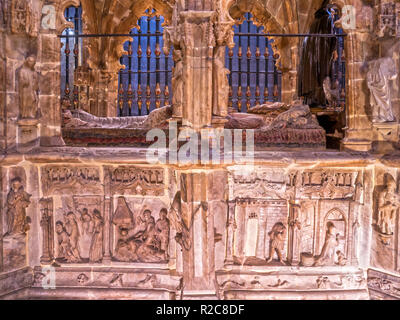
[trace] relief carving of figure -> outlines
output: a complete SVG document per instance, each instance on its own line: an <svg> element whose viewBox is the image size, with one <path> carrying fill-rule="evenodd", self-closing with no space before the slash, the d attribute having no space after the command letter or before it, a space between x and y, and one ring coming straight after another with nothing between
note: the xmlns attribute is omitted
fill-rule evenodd
<svg viewBox="0 0 400 320"><path fill-rule="evenodd" d="M169 257L168 252L169 242L170 224L169 220L167 217L168 212L166 208L162 208L159 214L159 218L156 223L155 227L157 234L158 232L158 237L160 241L160 249L164 252L165 260L168 260Z"/></svg>
<svg viewBox="0 0 400 320"><path fill-rule="evenodd" d="M151 214L151 210L144 210L143 214L145 225L145 229L143 233L140 238L142 242L139 246L137 252L140 261L145 262L156 262L164 260L164 255L161 251L161 244L158 235L158 233L155 228L155 221Z"/></svg>
<svg viewBox="0 0 400 320"><path fill-rule="evenodd" d="M307 129L320 128L318 121L315 116L311 112L309 106L305 105L293 105L289 110L284 112L280 114L274 119L269 127L276 129L290 128L301 129Z"/></svg>
<svg viewBox="0 0 400 320"><path fill-rule="evenodd" d="M284 249L285 240L286 236L286 228L283 223L279 222L274 225L272 229L268 234L270 236L269 251L269 256L267 259L267 263L271 262L273 258L275 252L277 253L278 259L280 263L285 264L283 257L282 252Z"/></svg>
<svg viewBox="0 0 400 320"><path fill-rule="evenodd" d="M131 262L129 261L154 262L168 261L169 224L169 220L167 218L167 211L164 207L160 212L160 217L156 222L149 209L144 210L142 214L137 217L133 227L119 225L119 238L115 250L114 256L118 261Z"/></svg>
<svg viewBox="0 0 400 320"><path fill-rule="evenodd" d="M21 119L32 118L38 118L38 94L39 88L38 84L39 82L38 75L34 68L36 63L36 58L33 56L29 56L25 61L18 74L18 82L19 104L19 115Z"/></svg>
<svg viewBox="0 0 400 320"><path fill-rule="evenodd" d="M81 253L83 256L87 256L87 252L89 252L91 240L92 240L94 229L94 220L90 214L89 213L87 208L83 208L81 213L80 220L79 218L81 225Z"/></svg>
<svg viewBox="0 0 400 320"><path fill-rule="evenodd" d="M178 117L178 118L182 117L183 90L183 65L182 54L181 50L173 50L173 58L175 65L173 72L173 76L171 81L172 85L172 89L173 95L172 99L173 111L173 117Z"/></svg>
<svg viewBox="0 0 400 320"><path fill-rule="evenodd" d="M325 240L324 244L322 248L321 253L315 260L314 266L335 265L335 260L334 262L335 256L336 248L339 244L339 233L336 233L336 229L335 226L332 222L328 222L327 224L327 228Z"/></svg>
<svg viewBox="0 0 400 320"><path fill-rule="evenodd" d="M8 229L5 236L9 235L13 235L22 234L29 230L29 225L30 219L26 215L26 209L29 205L31 203L30 199L31 195L24 191L21 179L18 176L11 181L11 189L7 196L7 223Z"/></svg>
<svg viewBox="0 0 400 320"><path fill-rule="evenodd" d="M65 230L69 238L70 250L72 255L69 262L80 262L81 258L79 248L79 241L80 235L78 225L75 214L73 212L69 212L66 216Z"/></svg>
<svg viewBox="0 0 400 320"><path fill-rule="evenodd" d="M397 76L396 64L392 57L386 57L378 59L369 62L369 68L367 74L367 84L370 91L370 104L372 108L372 121L378 123L395 121L392 105L392 100L390 84L390 80L394 80Z"/></svg>
<svg viewBox="0 0 400 320"><path fill-rule="evenodd" d="M103 257L103 229L104 221L102 217L100 212L96 209L93 210L94 228L93 236L92 238L89 253L89 262L101 262L101 261Z"/></svg>
<svg viewBox="0 0 400 320"><path fill-rule="evenodd" d="M70 240L69 242L69 237L65 229L64 225L62 221L57 221L56 224L57 241L58 245L58 250L57 259L69 262L74 262L74 257L71 251Z"/></svg>
<svg viewBox="0 0 400 320"><path fill-rule="evenodd" d="M379 229L380 233L387 235L392 235L394 230L393 226L396 216L397 211L400 206L400 196L396 193L397 186L395 181L391 175L387 175L387 184L384 190L379 193L378 198L378 214L377 225Z"/></svg>
<svg viewBox="0 0 400 320"><path fill-rule="evenodd" d="M225 68L225 46L218 46L214 57L213 70L213 77L214 81L213 90L213 115L224 117L226 117L228 112L228 103L229 85L227 75L230 73L229 69Z"/></svg>

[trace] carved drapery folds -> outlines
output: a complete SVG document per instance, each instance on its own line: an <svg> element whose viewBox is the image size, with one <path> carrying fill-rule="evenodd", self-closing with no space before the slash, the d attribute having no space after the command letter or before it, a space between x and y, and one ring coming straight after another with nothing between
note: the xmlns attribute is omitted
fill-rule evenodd
<svg viewBox="0 0 400 320"><path fill-rule="evenodd" d="M371 249L372 249L371 264L375 267L393 271L400 271L399 241L399 220L400 196L398 188L398 175L392 171L386 172L382 170L377 172L377 184L374 190L374 201L373 224L373 229Z"/></svg>
<svg viewBox="0 0 400 320"><path fill-rule="evenodd" d="M238 170L231 171L229 186L230 190L230 199L236 203L234 211L234 233L233 237L228 237L226 261L229 265L229 251L231 247L233 254L232 260L238 264L247 264L254 265L274 263L309 266L334 265L340 266L357 263L357 246L354 242L358 239L359 218L358 213L363 200L363 173L343 170L315 170L293 171L287 173L283 170L267 171L260 168L247 172ZM229 221L233 220L230 216Z"/></svg>

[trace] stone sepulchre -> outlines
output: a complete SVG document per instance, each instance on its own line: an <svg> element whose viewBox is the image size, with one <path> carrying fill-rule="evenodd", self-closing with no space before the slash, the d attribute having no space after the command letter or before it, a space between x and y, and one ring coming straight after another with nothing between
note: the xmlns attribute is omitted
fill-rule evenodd
<svg viewBox="0 0 400 320"><path fill-rule="evenodd" d="M400 148L399 133L400 109L398 44L400 33L400 1L394 0L388 12L387 1L220 0L182 1L109 1L109 6L93 6L89 0L53 0L45 1L6 0L1 2L0 33L5 45L0 45L0 99L5 107L0 110L1 185L0 212L0 299L9 299L400 299ZM275 101L260 100L257 87L243 90L243 103L241 111L232 104L232 84L229 79L235 68L229 69L229 54L238 55L234 31L248 12L252 15L252 23L272 34L330 33L318 28L318 21L332 22L327 17L328 11L342 13L343 5L354 5L356 17L353 27L341 18L333 23L346 34L340 42L279 36L271 37L272 70L282 77L269 94ZM82 9L83 34L128 34L142 16L163 15L163 44L157 42L156 55L171 54L170 86L148 94L146 84L140 89L120 88L121 57L134 50L123 44L132 37L83 38L80 50L58 36L75 26L65 18L65 10L71 6ZM224 155L219 162L181 161L181 155L197 150L223 129L234 138L235 143L242 142L241 156L234 158L227 145L202 149L201 154L211 155L217 148ZM141 112L153 102L158 106L150 112L120 116L119 99L127 96ZM147 139L152 129L165 136L165 146L159 138L158 157L154 162L146 156L155 139ZM56 274L57 283L51 292L43 287L48 285L49 271ZM345 81L340 84L333 74L339 60ZM241 52L244 61L252 56L263 57L250 49ZM323 47L325 53L304 61L310 52ZM70 83L66 79L66 51L70 56ZM190 137L210 134L189 146ZM158 96L165 97L166 103L160 106ZM94 20L101 16L105 19L100 25ZM138 54L147 55L145 45ZM253 90L257 99L249 100ZM343 45L339 56L336 48Z"/></svg>

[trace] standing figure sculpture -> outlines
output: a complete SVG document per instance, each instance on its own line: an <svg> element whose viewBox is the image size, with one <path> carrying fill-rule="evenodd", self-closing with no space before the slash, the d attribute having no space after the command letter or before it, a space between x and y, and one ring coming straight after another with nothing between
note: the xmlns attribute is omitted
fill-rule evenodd
<svg viewBox="0 0 400 320"><path fill-rule="evenodd" d="M335 53L337 41L335 37L305 37L304 40L300 57L298 83L298 97L304 97L304 104L312 106L318 106L325 105L326 99L323 83L327 77L332 78L333 70L332 66L337 54ZM313 34L333 34L333 26L334 19L331 11L332 7L328 0L324 0L320 8L315 14L315 18L310 27L309 32Z"/></svg>
<svg viewBox="0 0 400 320"><path fill-rule="evenodd" d="M214 55L213 70L213 110L212 112L214 116L226 117L228 112L229 83L227 76L230 72L225 66L224 59L225 61L225 46L218 46Z"/></svg>
<svg viewBox="0 0 400 320"><path fill-rule="evenodd" d="M7 214L8 230L5 235L11 235L22 234L29 230L29 219L26 215L26 209L30 203L30 199L31 195L24 191L24 187L22 186L22 182L20 178L16 176L11 182L11 189L7 196Z"/></svg>
<svg viewBox="0 0 400 320"><path fill-rule="evenodd" d="M69 240L72 257L71 258L71 262L80 262L81 258L79 250L79 239L80 235L77 221L76 220L75 214L73 212L69 212L66 217L65 229L69 237Z"/></svg>
<svg viewBox="0 0 400 320"><path fill-rule="evenodd" d="M22 119L32 119L38 117L38 93L39 89L38 84L39 82L38 75L34 68L36 63L36 58L33 56L29 56L25 61L18 74L18 83L19 105L19 117Z"/></svg>
<svg viewBox="0 0 400 320"><path fill-rule="evenodd" d="M173 50L173 59L175 63L175 66L173 70L173 76L171 81L172 85L172 89L173 95L172 99L173 115L174 118L182 118L183 88L183 67L182 54L181 50Z"/></svg>
<svg viewBox="0 0 400 320"><path fill-rule="evenodd" d="M314 266L334 265L335 263L335 258L336 248L339 244L339 233L336 233L336 228L334 224L332 222L328 222L327 225L327 229L326 234L325 241L320 254L315 260Z"/></svg>
<svg viewBox="0 0 400 320"><path fill-rule="evenodd" d="M285 264L283 258L282 252L284 249L285 240L286 232L286 227L280 222L279 222L274 225L272 229L268 234L270 237L269 252L269 256L267 259L267 263L271 262L273 259L274 253L276 252L278 259L280 263Z"/></svg>
<svg viewBox="0 0 400 320"><path fill-rule="evenodd" d="M369 68L367 74L367 84L370 91L370 104L372 108L372 121L378 123L396 121L393 113L391 91L390 84L390 80L394 80L397 76L396 64L392 57L386 57L378 59L372 61L368 63Z"/></svg>
<svg viewBox="0 0 400 320"><path fill-rule="evenodd" d="M103 229L104 221L100 213L97 209L94 209L93 213L94 225L94 231L90 247L89 254L89 262L101 262L101 261L103 257Z"/></svg>
<svg viewBox="0 0 400 320"><path fill-rule="evenodd" d="M396 191L397 187L395 182L392 176L388 175L387 178L387 184L384 190L379 193L378 198L378 216L377 225L379 229L380 233L387 235L392 235L394 231L394 227L393 227L396 216L397 211L400 206L400 198Z"/></svg>

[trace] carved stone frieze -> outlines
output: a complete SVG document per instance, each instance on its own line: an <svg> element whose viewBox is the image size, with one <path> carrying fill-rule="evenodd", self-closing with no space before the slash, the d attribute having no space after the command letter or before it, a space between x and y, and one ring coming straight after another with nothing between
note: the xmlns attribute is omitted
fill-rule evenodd
<svg viewBox="0 0 400 320"><path fill-rule="evenodd" d="M154 168L150 169L128 166L122 166L115 168L109 167L105 168L106 172L106 177L105 181L110 184L111 194L140 195L147 195L160 196L164 194L164 170Z"/></svg>
<svg viewBox="0 0 400 320"><path fill-rule="evenodd" d="M43 192L46 195L56 194L60 195L67 194L91 194L102 193L102 189L99 168L95 167L81 166L56 166L51 165L49 166L45 166L41 168L41 180Z"/></svg>

